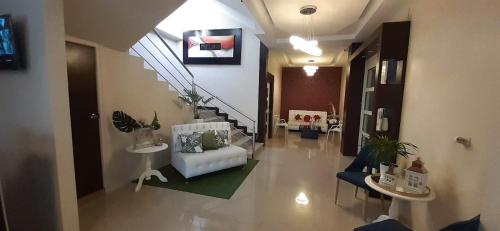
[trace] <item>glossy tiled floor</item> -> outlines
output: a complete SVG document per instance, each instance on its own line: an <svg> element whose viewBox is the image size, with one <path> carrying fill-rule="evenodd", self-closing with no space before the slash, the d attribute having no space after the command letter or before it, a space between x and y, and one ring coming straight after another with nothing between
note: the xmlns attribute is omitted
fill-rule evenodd
<svg viewBox="0 0 500 231"><path fill-rule="evenodd" d="M96 193L79 201L80 223L81 231L115 231L142 230L146 231L187 230L228 230L232 231L243 230L302 230L350 230L365 223L361 217L361 200L354 198L354 187L341 182L338 206L334 205L335 179L336 172L343 169L353 159L339 154L339 140L327 142L323 134L319 140L302 140L297 133L291 132L286 142L283 137L278 136L268 141L266 146L256 157L260 162L239 188L230 200L220 199L161 188L145 186L137 193L133 192L134 185L130 184L110 193ZM381 214L381 208L378 200L372 198L368 206L368 217L374 218ZM308 205L300 205L294 201L299 192L304 192L310 201Z"/></svg>

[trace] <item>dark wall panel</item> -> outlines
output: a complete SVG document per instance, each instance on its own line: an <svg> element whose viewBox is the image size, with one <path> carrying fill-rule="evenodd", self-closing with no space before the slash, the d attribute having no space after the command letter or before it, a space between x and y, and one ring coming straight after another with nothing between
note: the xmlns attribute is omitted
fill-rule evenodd
<svg viewBox="0 0 500 231"><path fill-rule="evenodd" d="M288 110L302 110L325 111L331 113L331 108L330 103L334 103L338 114L339 108L342 67L320 67L313 77L307 77L302 67L286 67L282 69L282 86L281 105L280 118L288 119Z"/></svg>

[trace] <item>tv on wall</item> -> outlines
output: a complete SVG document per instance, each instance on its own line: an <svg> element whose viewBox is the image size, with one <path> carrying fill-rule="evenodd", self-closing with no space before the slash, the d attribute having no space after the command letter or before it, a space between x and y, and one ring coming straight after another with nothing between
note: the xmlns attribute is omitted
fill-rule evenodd
<svg viewBox="0 0 500 231"><path fill-rule="evenodd" d="M11 15L0 15L0 69L16 69L20 68L19 54L16 46L12 24Z"/></svg>

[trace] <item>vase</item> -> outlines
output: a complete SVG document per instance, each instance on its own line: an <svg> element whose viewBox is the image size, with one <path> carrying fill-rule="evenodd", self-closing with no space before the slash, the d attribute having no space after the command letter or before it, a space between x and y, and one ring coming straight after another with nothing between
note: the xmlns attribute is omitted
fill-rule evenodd
<svg viewBox="0 0 500 231"><path fill-rule="evenodd" d="M154 138L153 129L151 128L137 128L139 129L134 129L133 134L133 141L134 149L138 149L150 147L154 146Z"/></svg>
<svg viewBox="0 0 500 231"><path fill-rule="evenodd" d="M384 173L385 173L389 170L390 166L391 165L385 162L381 162L380 165L380 169L379 169L381 174Z"/></svg>

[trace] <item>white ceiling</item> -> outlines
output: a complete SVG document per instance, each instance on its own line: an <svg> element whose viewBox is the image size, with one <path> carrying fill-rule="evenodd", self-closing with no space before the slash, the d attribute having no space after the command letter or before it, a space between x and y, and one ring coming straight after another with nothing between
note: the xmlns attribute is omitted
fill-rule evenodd
<svg viewBox="0 0 500 231"><path fill-rule="evenodd" d="M343 29L358 20L369 1L370 0L318 0L314 1L308 0L263 0L264 3L268 11L275 26L282 31L288 34L304 35L307 33L306 28L306 16L299 13L300 8L306 5L313 5L317 6L317 12L311 16L314 22L313 29L317 36L326 35L332 35Z"/></svg>
<svg viewBox="0 0 500 231"><path fill-rule="evenodd" d="M310 59L315 60L316 65L327 66L339 66L344 65L346 58L345 50L352 42L364 39L376 29L390 15L401 7L407 0L246 0L244 2L251 13L264 31L259 37L262 41L274 51L282 53L287 66L301 66L307 64ZM310 56L300 51L294 50L288 41L289 36L294 35L305 37L306 31L305 27L306 18L299 13L300 8L306 5L314 5L318 7L317 11L313 16L313 28L320 47L323 51L323 55L319 57Z"/></svg>
<svg viewBox="0 0 500 231"><path fill-rule="evenodd" d="M64 0L65 28L67 34L79 38L95 42L117 50L126 51L142 37L153 29L162 20L183 4L186 0L151 0L147 1L119 0Z"/></svg>

